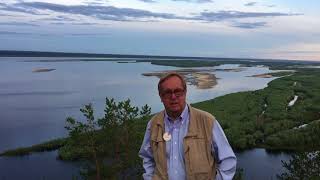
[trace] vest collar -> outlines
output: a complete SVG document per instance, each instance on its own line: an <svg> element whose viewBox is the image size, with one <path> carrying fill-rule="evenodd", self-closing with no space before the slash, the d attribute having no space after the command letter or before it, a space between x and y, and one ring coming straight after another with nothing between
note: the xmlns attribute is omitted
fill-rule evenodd
<svg viewBox="0 0 320 180"><path fill-rule="evenodd" d="M189 123L188 132L186 136L187 137L197 137L198 135L198 126L197 119L195 117L197 113L196 111L191 105L187 104L189 111ZM157 115L160 117L156 118L156 122L154 122L158 125L156 126L160 126L164 133L165 125L164 127L165 110L163 110Z"/></svg>
<svg viewBox="0 0 320 180"><path fill-rule="evenodd" d="M158 125L156 126L159 126L164 129L165 125L164 127L164 124L165 110L161 111L158 115L159 117L156 118L156 122L154 122Z"/></svg>
<svg viewBox="0 0 320 180"><path fill-rule="evenodd" d="M167 118L169 119L169 117L165 110L162 111L158 114L159 118L158 117L156 123L159 127L160 125L163 129L165 127L164 124L164 119ZM191 106L188 104L187 103L183 111L179 117L177 118L181 118L183 120L184 117L188 115L186 114L191 112L190 111ZM189 117L190 119L190 116Z"/></svg>
<svg viewBox="0 0 320 180"><path fill-rule="evenodd" d="M189 105L188 104L189 108L189 123L188 132L186 136L187 137L197 137L198 135L198 128L199 130L198 125L196 117L195 119L196 113L197 113L195 109Z"/></svg>
<svg viewBox="0 0 320 180"><path fill-rule="evenodd" d="M170 118L165 109L164 112L165 112L164 114L164 118L165 122L167 120L170 122L177 121L181 121L182 125L184 122L186 117L188 116L189 112L189 106L186 104L183 111L182 112L178 118L174 120L171 119L173 118Z"/></svg>

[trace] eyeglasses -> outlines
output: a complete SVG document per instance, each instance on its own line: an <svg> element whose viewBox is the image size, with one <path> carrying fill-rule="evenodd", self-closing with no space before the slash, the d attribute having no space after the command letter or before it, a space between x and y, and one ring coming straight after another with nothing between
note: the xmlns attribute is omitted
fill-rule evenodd
<svg viewBox="0 0 320 180"><path fill-rule="evenodd" d="M172 90L168 89L161 92L161 96L162 96L167 99L171 98L173 93L176 97L180 97L184 95L185 91L186 90L182 89L179 88L177 89Z"/></svg>

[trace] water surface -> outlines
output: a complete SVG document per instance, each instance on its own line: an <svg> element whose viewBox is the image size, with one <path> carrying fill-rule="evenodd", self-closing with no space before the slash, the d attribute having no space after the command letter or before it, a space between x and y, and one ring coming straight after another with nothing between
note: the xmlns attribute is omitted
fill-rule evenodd
<svg viewBox="0 0 320 180"><path fill-rule="evenodd" d="M72 116L79 119L83 118L78 110L85 104L93 103L98 117L102 116L106 96L120 101L130 98L133 104L140 107L147 103L152 108L152 112L157 112L163 108L158 95L157 89L158 77L144 77L143 73L159 71L182 69L174 67L152 65L148 63L119 63L112 61L104 61L88 62L84 61L46 62L39 62L31 60L46 60L55 58L0 58L0 152L5 150L23 146L27 146L67 135L64 128L66 116ZM45 175L53 179L70 179L76 171L76 165L55 160L56 152L46 152L24 157L0 157L0 178L19 179L24 176L30 179L38 179ZM209 68L218 79L218 84L212 89L199 89L195 86L189 84L187 99L189 103L203 101L234 92L254 90L264 88L273 78L265 78L247 77L252 75L272 72L266 67L246 67L240 72L214 71L218 69L238 68L238 65L223 65ZM239 165L244 168L250 175L245 177L256 179L260 173L253 171L251 165L255 163L254 168L265 170L271 175L275 170L269 167L268 163L281 165L279 156L274 157L257 150L238 154ZM49 72L34 73L32 70L41 68L56 69ZM265 166L259 162L263 160L267 162ZM34 172L38 167L41 171Z"/></svg>

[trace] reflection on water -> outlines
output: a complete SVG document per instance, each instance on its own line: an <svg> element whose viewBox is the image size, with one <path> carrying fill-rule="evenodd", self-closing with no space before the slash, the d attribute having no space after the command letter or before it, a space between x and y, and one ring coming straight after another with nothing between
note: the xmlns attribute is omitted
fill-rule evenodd
<svg viewBox="0 0 320 180"><path fill-rule="evenodd" d="M183 69L174 67L152 65L148 63L83 62L61 62L20 62L24 60L34 60L30 58L10 58L10 60L0 57L0 151L12 148L31 145L66 135L64 127L66 117L71 116L79 119L83 117L78 110L85 104L93 103L98 118L102 116L106 97L122 100L130 98L133 104L140 107L146 104L150 105L153 113L163 109L157 90L158 77L147 77L142 75L143 73L176 70ZM197 83L191 83L188 87L188 102L192 103L210 99L223 95L235 92L260 89L266 86L273 78L266 79L251 77L247 77L256 74L270 73L269 69L265 67L251 67L241 68L241 71L233 71L229 69L239 68L239 65L223 65L211 68L215 77L208 74L199 74L199 72L193 72ZM14 172L21 172L21 177L28 177L28 179L39 179L38 177L45 175L52 177L60 177L52 179L69 179L76 168L69 164L55 160L55 152L37 154L21 158L0 158L0 177L13 173L15 178L20 176ZM55 70L48 73L32 73L33 69L38 67L47 67ZM250 165L250 157L238 155L241 166ZM217 83L212 81L208 84L203 83L203 79L217 79ZM66 176L55 172L68 172ZM44 174L38 173L37 168L41 169ZM200 90L197 86L205 87ZM193 68L197 71L202 68Z"/></svg>
<svg viewBox="0 0 320 180"><path fill-rule="evenodd" d="M239 153L236 153L237 158L238 162L237 166L244 169L244 175L246 180L268 180L277 179L275 175L280 174L285 170L282 166L281 160L286 161L290 160L290 155L285 153L273 153L269 152L269 154L265 149L261 149L257 148Z"/></svg>
<svg viewBox="0 0 320 180"><path fill-rule="evenodd" d="M56 160L57 151L52 151L54 152L36 153L28 156L20 157L0 157L0 180L15 180L32 179L36 180L40 179L51 180L70 180L77 177L79 180L79 169L80 163L70 162L64 162Z"/></svg>
<svg viewBox="0 0 320 180"><path fill-rule="evenodd" d="M25 179L28 177L27 179L53 179L68 180L75 176L79 177L79 169L81 165L80 163L72 162L67 162L56 160L57 152L56 151L52 152L36 153L30 156L18 157L0 157L0 179ZM290 159L290 155L283 153L269 153L263 149L257 149L259 148L250 150L236 153L237 159L237 167L244 169L244 180L269 180L276 179L276 175L281 173L284 169L281 164L281 160L286 161Z"/></svg>

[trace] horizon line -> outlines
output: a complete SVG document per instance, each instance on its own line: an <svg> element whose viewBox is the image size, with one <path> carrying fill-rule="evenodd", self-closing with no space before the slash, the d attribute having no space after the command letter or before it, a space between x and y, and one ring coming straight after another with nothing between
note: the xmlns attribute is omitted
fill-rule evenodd
<svg viewBox="0 0 320 180"><path fill-rule="evenodd" d="M0 57L77 57L104 58L110 57L119 58L128 58L132 57L137 58L153 58L174 59L182 59L189 60L193 59L206 60L219 60L217 59L226 60L233 60L248 61L252 60L265 61L289 61L318 62L320 61L314 60L305 60L287 59L283 59L261 58L254 58L224 57L218 57L196 56L184 56L174 55L176 56L170 55L161 55L139 54L129 54L97 53L75 52L50 51L42 51L20 50L0 50ZM50 55L44 55L46 54L52 54ZM18 53L19 54L14 54L14 53Z"/></svg>

